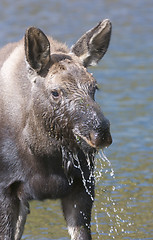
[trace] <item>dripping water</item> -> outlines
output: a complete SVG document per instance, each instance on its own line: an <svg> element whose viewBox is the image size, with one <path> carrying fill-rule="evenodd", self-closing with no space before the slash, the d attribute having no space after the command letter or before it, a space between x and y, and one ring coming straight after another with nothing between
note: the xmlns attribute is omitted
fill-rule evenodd
<svg viewBox="0 0 153 240"><path fill-rule="evenodd" d="M91 179L93 176L93 170L91 166L89 157L87 154L87 162L90 172L90 174L88 180L85 179L84 173L81 167L80 162L77 155L75 155L77 154L73 155L74 160L77 162L77 165L73 163L74 167L79 169L81 173L83 184L85 189L87 193L90 197L93 202L94 200L94 198L90 190L89 188L88 190L87 182L91 183L92 180Z"/></svg>
<svg viewBox="0 0 153 240"><path fill-rule="evenodd" d="M93 166L93 162L91 165L91 160L93 161L94 158L94 153L92 157L87 154L86 153L86 157L87 165L90 171L90 174L87 180L85 177L77 154L71 153L68 154L72 162L73 166L79 170L81 174L83 184L86 191L89 196L94 203L94 214L96 229L97 239L101 239L101 235L107 235L113 239L116 239L116 236L119 236L120 233L124 233L125 231L122 226L126 221L126 227L131 227L132 223L126 220L124 220L120 217L120 213L121 213L125 210L123 209L119 209L116 202L113 199L110 195L111 194L116 190L115 183L115 179L116 181L114 170L109 160L105 155L103 151L101 150L98 154L99 157L96 157L94 164L94 168ZM105 215L105 221L109 227L109 230L107 227L107 233L106 230L100 229L101 225L99 222L99 213ZM94 178L96 191L95 194L95 200L90 189L90 184L88 188L88 183L92 184L92 178L93 180ZM106 184L104 177L105 175L109 176L112 180L111 189L109 188L111 187ZM99 190L96 186L102 183L104 187ZM102 195L102 199L101 206L99 209L99 199L97 198L101 197ZM86 217L85 214L81 210L80 213L84 218L86 221ZM69 185L73 184L73 179L70 178L69 183ZM65 153L65 149L63 147L62 152L63 157ZM77 205L74 205L75 208L77 208ZM87 227L89 227L88 223L87 225L86 223ZM127 230L126 233L128 233Z"/></svg>
<svg viewBox="0 0 153 240"><path fill-rule="evenodd" d="M90 190L92 183L93 185L94 173L93 161L95 154L95 153L88 155L90 154L85 154L86 156L87 165L90 173L88 179L86 179L80 163L78 155L73 153L69 151L63 146L61 146L62 155L63 157L64 165L66 165L66 171L67 169L69 164L69 157L74 167L80 171L82 179L83 184L86 192L90 197L93 203L94 201L94 196L92 195L91 188ZM86 222L87 218L85 213L82 211L80 211L80 213L83 217L86 223L86 227L90 228L89 224ZM68 181L69 185L72 185L73 183L73 179L70 177L68 177ZM77 208L77 206L75 203L74 208Z"/></svg>
<svg viewBox="0 0 153 240"><path fill-rule="evenodd" d="M119 216L123 213L124 209L123 208L119 208L116 202L111 196L116 189L115 184L116 184L116 180L114 170L111 164L111 163L105 155L103 151L101 149L98 154L99 157L96 158L95 163L95 169L94 173L95 181L95 186L99 185L104 187L97 188L96 186L96 198L94 204L94 211L96 226L96 231L98 235L97 238L101 240L100 235L107 235L113 239L117 239L116 238L120 233L124 233L125 231L122 225L126 223L126 227L130 227L132 224L129 218L127 219L129 220L123 220L121 216ZM109 230L107 230L107 234L103 229L99 229L100 227L98 213L97 209L99 209L99 204L97 204L99 201L100 196L102 199L100 210L100 214L102 213L105 217L105 222L107 218L107 226L109 226ZM111 179L111 184L108 185L105 180L104 177ZM128 233L127 230L126 233Z"/></svg>

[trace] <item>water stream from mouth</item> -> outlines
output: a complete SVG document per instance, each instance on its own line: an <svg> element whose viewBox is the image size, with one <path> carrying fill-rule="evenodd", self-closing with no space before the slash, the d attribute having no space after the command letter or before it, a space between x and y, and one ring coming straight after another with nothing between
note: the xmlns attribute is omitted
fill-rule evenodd
<svg viewBox="0 0 153 240"><path fill-rule="evenodd" d="M97 239L101 239L101 235L105 235L107 234L111 239L115 239L118 236L124 232L124 228L122 227L123 223L127 222L125 227L129 227L132 225L128 218L128 220L123 220L120 215L124 210L124 209L118 207L117 204L110 195L112 193L116 190L115 183L115 175L114 170L111 164L111 163L105 155L103 151L102 150L98 153L98 157L95 160L95 165L94 170L92 167L90 161L89 156L87 156L87 162L90 172L89 178L85 179L84 173L81 167L79 160L77 156L73 156L74 158L77 162L77 166L74 167L76 167L80 170L84 187L87 193L90 197L93 202L94 200L94 216L96 224L96 229ZM96 187L96 188L95 200L88 186L88 182L89 184L90 182L89 187L92 182L92 181L93 176L95 180L95 186L96 186L101 183L103 179L104 183L104 188L100 188L100 189ZM107 231L109 231L107 233L100 229L101 224L99 222L99 214L101 214L105 215L107 220L107 224L109 227ZM112 184L107 188L107 183L105 187L104 175L108 175L111 180ZM100 204L100 208L101 212L99 213L99 203L98 199L101 195L104 195L103 200ZM86 221L86 215L82 212L79 213L83 215L83 216Z"/></svg>
<svg viewBox="0 0 153 240"><path fill-rule="evenodd" d="M111 239L115 239L125 231L123 227L126 222L126 229L130 227L132 224L129 218L127 219L127 216L124 216L127 220L123 220L121 216L124 210L124 209L119 207L117 203L113 198L112 196L115 191L116 191L116 187L115 186L116 182L114 170L112 167L111 163L105 155L103 151L101 150L98 154L97 158L95 160L95 167L94 174L95 182L96 190L95 188L96 195L95 193L94 210L94 216L96 223L96 231L98 235L97 238L101 240L101 235L108 235ZM107 233L100 229L100 225L101 227L103 223L100 224L98 214L102 215L105 220L107 224L107 229ZM102 203L101 201L99 205L99 199L102 195L103 198ZM108 184L107 180L105 180L109 178L110 183ZM99 206L101 211L102 212L98 212ZM97 185L101 186L97 188Z"/></svg>
<svg viewBox="0 0 153 240"><path fill-rule="evenodd" d="M81 173L82 179L84 186L85 189L87 193L90 197L93 202L94 200L94 198L90 190L91 189L88 189L87 182L87 180L90 184L92 180L91 178L95 175L93 175L94 173L92 168L90 164L90 160L88 156L87 157L87 162L90 172L89 178L86 180L84 174L84 173L81 167L80 162L77 155L73 155L74 160L77 162L77 166L73 164L75 167L76 168L78 168L79 169Z"/></svg>
<svg viewBox="0 0 153 240"><path fill-rule="evenodd" d="M91 156L86 156L87 165L90 171L90 176L86 179L77 154L73 154L73 158L71 155L71 159L73 162L74 167L79 169L81 174L82 180L85 190L91 199L94 203L93 210L95 221L96 226L96 230L97 239L101 239L102 236L106 235L112 239L116 239L120 235L125 232L124 227L126 223L126 229L132 225L131 220L126 218L128 217L123 215L124 209L119 207L117 203L113 198L113 195L119 186L116 187L116 180L114 170L111 163L105 155L101 149L98 154L94 161L94 168L93 165L93 161L91 164ZM95 184L95 199L90 188L93 183L93 177ZM86 222L86 214L81 211L80 210L80 213L84 218ZM103 229L103 224L107 224L107 230ZM101 218L105 222L99 222ZM73 181L68 183L73 185ZM125 220L120 216L124 216ZM63 150L63 157L65 150ZM85 225L89 228L88 224ZM76 204L74 207L77 208ZM102 200L100 203L100 198Z"/></svg>

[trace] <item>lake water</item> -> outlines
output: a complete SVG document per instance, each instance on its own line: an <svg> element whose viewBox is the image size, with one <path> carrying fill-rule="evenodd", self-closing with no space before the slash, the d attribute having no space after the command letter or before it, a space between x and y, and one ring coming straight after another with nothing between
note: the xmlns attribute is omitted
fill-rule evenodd
<svg viewBox="0 0 153 240"><path fill-rule="evenodd" d="M97 94L97 100L104 112L111 122L111 130L113 139L113 143L109 148L105 150L105 154L111 162L111 166L107 161L103 162L98 154L97 158L97 162L96 166L97 170L96 199L92 217L92 236L94 240L101 239L122 239L153 239L153 129L153 1L149 0L68 0L1 0L0 7L0 47L8 42L18 40L23 37L26 28L33 25L39 27L46 33L61 41L65 42L70 46L87 30L94 26L103 18L110 18L113 25L113 31L109 50L98 66L90 69L94 74L99 84L100 90ZM36 239L47 240L51 239L66 240L70 239L67 231L65 222L60 207L60 201L47 201L41 202L35 201L31 203L31 213L28 217L23 237L22 239L31 240Z"/></svg>

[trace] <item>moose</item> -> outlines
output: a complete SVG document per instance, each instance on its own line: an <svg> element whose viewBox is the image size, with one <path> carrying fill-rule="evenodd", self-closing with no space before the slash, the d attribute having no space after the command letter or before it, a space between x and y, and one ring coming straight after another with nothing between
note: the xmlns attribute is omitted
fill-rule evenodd
<svg viewBox="0 0 153 240"><path fill-rule="evenodd" d="M87 67L95 65L104 55L109 45L111 34L111 20L105 19L83 35L70 49L65 45L47 36L39 29L35 27L28 28L23 39L15 43L9 43L0 50L0 87L1 91L0 98L0 240L19 240L22 236L27 215L29 212L29 200L60 199L64 217L66 221L71 240L92 240L90 224L92 206L94 201L94 161L97 151L104 148L112 143L112 139L110 131L110 123L104 115L94 98L97 87L97 83L92 74L87 71Z"/></svg>

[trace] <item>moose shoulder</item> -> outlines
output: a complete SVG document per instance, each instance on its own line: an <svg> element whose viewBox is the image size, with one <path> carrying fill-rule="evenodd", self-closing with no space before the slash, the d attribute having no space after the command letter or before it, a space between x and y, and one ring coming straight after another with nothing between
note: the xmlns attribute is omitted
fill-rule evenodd
<svg viewBox="0 0 153 240"><path fill-rule="evenodd" d="M84 34L70 50L64 45L46 36L41 30L34 27L27 29L24 39L17 43L8 44L0 50L0 84L1 88L0 101L0 239L11 240L17 240L21 239L27 215L29 211L29 207L28 202L33 199L43 200L60 198L64 216L66 220L71 240L91 240L90 224L92 204L94 199L94 179L92 173L94 169L94 155L99 148L103 148L110 145L112 141L110 131L110 125L108 120L104 116L94 98L97 85L96 81L86 68L91 65L95 65L104 55L108 47L111 34L111 24L109 20L104 20L95 27Z"/></svg>

